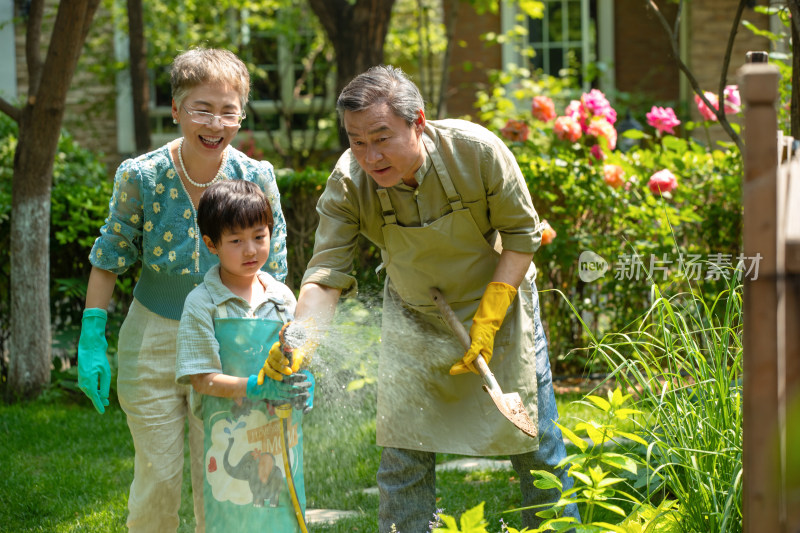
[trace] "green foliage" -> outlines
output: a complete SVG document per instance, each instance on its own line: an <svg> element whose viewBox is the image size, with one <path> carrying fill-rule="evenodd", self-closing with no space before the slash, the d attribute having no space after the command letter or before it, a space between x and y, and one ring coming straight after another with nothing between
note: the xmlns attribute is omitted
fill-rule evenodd
<svg viewBox="0 0 800 533"><path fill-rule="evenodd" d="M463 513L458 523L452 516L440 513L439 517L443 523L443 527L437 527L433 529L433 533L488 533L486 527L487 523L484 519L484 504L482 503L477 506Z"/></svg>
<svg viewBox="0 0 800 533"><path fill-rule="evenodd" d="M50 262L50 297L55 349L65 351L68 356L74 356L88 277L91 267L88 259L89 251L106 216L112 187L105 166L95 154L80 147L68 133L64 132L60 139L54 165L51 199ZM17 145L17 128L15 123L5 115L0 115L0 275L4 281L0 285L0 352L2 352L9 334L10 276L10 220L14 153ZM116 296L119 301L129 301L131 286L120 284Z"/></svg>
<svg viewBox="0 0 800 533"><path fill-rule="evenodd" d="M653 285L653 304L635 325L625 331L607 335L594 344L594 356L615 373L619 382L628 390L639 395L637 406L648 415L637 432L648 442L645 456L650 468L649 481L658 483L681 503L680 512L682 527L687 531L742 532L742 286L732 279L727 289L708 301L696 292L667 298Z"/></svg>
<svg viewBox="0 0 800 533"><path fill-rule="evenodd" d="M782 33L776 33L769 30L765 30L746 20L742 20L742 24L755 35L768 38L773 44L784 42L787 53L774 52L769 54L769 63L777 67L779 71L779 96L777 101L780 103L777 108L779 129L788 134L791 132L791 123L792 77L792 51L793 47L790 41L791 29L791 15L787 4L781 5L755 6L753 11L775 18L780 21L783 27Z"/></svg>
<svg viewBox="0 0 800 533"><path fill-rule="evenodd" d="M604 116L594 116L585 102L597 97L598 90L571 101L572 89L556 80L525 78L525 70L514 74L496 74L494 88L478 95L477 104L483 120L505 137L521 168L539 216L547 221L557 236L536 253L543 312L553 355L576 372L590 362L575 351L572 360L565 360L572 350L587 344L581 319L604 331L618 330L633 321L648 303L650 282L682 289L692 285L702 292L718 292L725 282L721 275L705 276L706 272L693 271L690 277L680 267L682 263L716 259L718 263L735 266L741 258L741 155L730 145L721 145L722 150L711 150L692 139L684 139L649 129L618 135L609 123L607 135L597 135L598 123L610 121ZM582 253L592 252L604 260L608 270L599 279L588 281L580 273ZM552 119L576 115L581 107L585 122L578 138L566 136ZM677 177L677 189L657 195L648 184L653 174L666 169ZM531 113L531 96L552 101L554 114L549 118ZM627 152L612 148L624 140L634 145ZM505 88L514 78L518 80L513 91ZM611 179L616 171L620 180Z"/></svg>

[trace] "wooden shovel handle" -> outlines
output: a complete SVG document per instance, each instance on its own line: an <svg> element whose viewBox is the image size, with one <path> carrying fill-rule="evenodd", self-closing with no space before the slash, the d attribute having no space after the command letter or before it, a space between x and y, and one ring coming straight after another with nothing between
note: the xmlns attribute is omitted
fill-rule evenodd
<svg viewBox="0 0 800 533"><path fill-rule="evenodd" d="M471 339L467 331L445 299L442 293L436 288L430 288L430 293L442 316L458 339L464 348L464 350L468 350L471 345ZM482 355L479 354L474 362L481 376L489 389L496 393L503 394L493 374L486 363Z"/></svg>

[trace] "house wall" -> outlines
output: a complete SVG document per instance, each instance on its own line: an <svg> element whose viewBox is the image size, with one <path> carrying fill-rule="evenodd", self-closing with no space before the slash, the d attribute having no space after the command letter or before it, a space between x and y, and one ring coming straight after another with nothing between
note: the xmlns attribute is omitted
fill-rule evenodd
<svg viewBox="0 0 800 533"><path fill-rule="evenodd" d="M615 83L617 90L628 94L621 107L630 107L635 116L643 116L653 104L674 106L690 113L696 120L697 114L690 88L676 63L668 35L656 16L643 0L614 0L614 37L615 57L614 61ZM487 14L479 15L468 4L461 2L455 37L460 44L454 50L450 74L451 90L448 96L448 116L474 115L473 105L477 88L488 81L487 70L501 68L502 62L500 46L487 47L480 38L481 33L501 31L500 16ZM684 12L685 35L689 36L685 48L685 60L705 90L717 92L724 54L738 0L695 0L684 4ZM752 50L769 50L767 39L756 36L740 25L736 38L728 75L728 83L736 84L736 72L745 60L745 52ZM661 12L672 26L677 13L677 4L666 0L655 0ZM763 28L769 28L768 17L746 8L744 18ZM461 66L469 61L474 68L466 73ZM768 0L758 0L759 5Z"/></svg>
<svg viewBox="0 0 800 533"><path fill-rule="evenodd" d="M467 2L461 2L456 21L455 45L452 51L447 98L447 117L474 117L476 111L473 105L475 101L475 92L488 84L488 70L499 69L502 64L502 50L500 46L486 44L480 37L487 32L499 32L501 27L500 16L488 13L479 16ZM446 7L446 17L451 15ZM450 2L444 2L447 7Z"/></svg>
<svg viewBox="0 0 800 533"><path fill-rule="evenodd" d="M700 2L692 2L689 15L690 33L688 63L703 91L718 92L725 53L733 20L738 4L738 0L704 0ZM744 64L747 51L770 51L770 44L767 38L757 36L741 25L736 35L728 69L725 84L738 84L737 71ZM746 7L742 17L761 28L769 28L769 21L767 16ZM698 118L696 107L692 102L693 118ZM758 0L758 5L767 5L766 0Z"/></svg>
<svg viewBox="0 0 800 533"><path fill-rule="evenodd" d="M616 87L618 91L644 95L650 103L660 102L673 103L679 99L679 71L666 32L651 9L642 0L616 0L614 4L615 16L615 59L614 63ZM661 1L664 15L671 25L676 17L677 5ZM631 105L634 114L641 114L643 110L635 108L644 104L633 101Z"/></svg>

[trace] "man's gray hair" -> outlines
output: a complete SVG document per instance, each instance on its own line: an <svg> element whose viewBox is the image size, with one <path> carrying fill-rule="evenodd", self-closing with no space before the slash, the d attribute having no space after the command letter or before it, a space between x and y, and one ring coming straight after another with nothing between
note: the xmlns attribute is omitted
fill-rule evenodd
<svg viewBox="0 0 800 533"><path fill-rule="evenodd" d="M353 112L362 111L376 104L385 102L396 115L404 119L407 123L412 124L418 119L420 110L424 110L424 101L418 88L403 71L399 68L388 65L373 66L363 73L355 77L342 91L338 98L336 106L340 120L343 124L344 111L349 111Z"/></svg>

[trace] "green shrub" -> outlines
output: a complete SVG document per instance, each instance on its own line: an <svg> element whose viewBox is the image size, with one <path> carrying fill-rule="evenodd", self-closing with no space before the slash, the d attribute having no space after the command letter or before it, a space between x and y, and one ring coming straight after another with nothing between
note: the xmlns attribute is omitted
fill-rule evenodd
<svg viewBox="0 0 800 533"><path fill-rule="evenodd" d="M60 138L54 163L51 199L50 264L50 299L55 351L74 356L88 277L91 267L88 258L91 246L107 213L112 187L105 166L95 154L80 147L68 133L64 132ZM17 146L18 125L5 115L0 115L0 277L0 353L7 349L10 323L9 316L10 294L10 224L14 154ZM120 301L130 300L130 284L120 283L115 298Z"/></svg>
<svg viewBox="0 0 800 533"><path fill-rule="evenodd" d="M503 91L495 89L491 98L478 96L483 117L508 143L520 166L540 218L548 222L547 236L534 258L539 270L538 286L552 354L560 364L558 369L577 371L592 363L574 353L571 361L566 359L572 350L584 346L588 340L578 318L582 317L602 332L620 330L636 318L649 303L650 283L671 284L675 291L689 289L716 294L725 286L724 269L736 265L741 258L741 156L732 145L722 145L723 150L712 150L692 139L683 139L648 126L645 131L632 130L619 135L614 128L617 114L603 94L595 89L564 105L566 89L551 82L524 85L511 96L518 101L531 101L531 111L520 113ZM590 252L604 261L608 270L596 280L580 270L584 253ZM696 266L715 260L720 268L711 275L709 270L699 272ZM658 187L655 178L675 175L676 182ZM681 263L693 263L695 276L686 276ZM634 145L624 152L616 147L624 142Z"/></svg>

